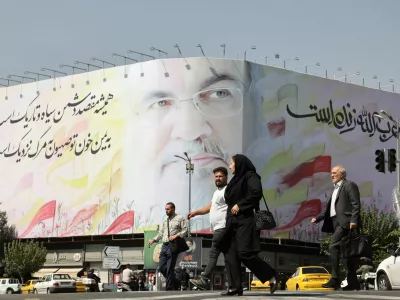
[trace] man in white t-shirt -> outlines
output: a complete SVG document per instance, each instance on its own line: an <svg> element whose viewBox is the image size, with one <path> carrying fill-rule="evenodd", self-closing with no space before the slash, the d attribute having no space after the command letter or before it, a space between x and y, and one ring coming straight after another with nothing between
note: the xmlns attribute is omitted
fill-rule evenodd
<svg viewBox="0 0 400 300"><path fill-rule="evenodd" d="M125 269L123 270L122 275L122 282L126 283L126 284L130 285L132 284L132 280L134 275L133 271L131 269L131 265L129 264L127 264Z"/></svg>
<svg viewBox="0 0 400 300"><path fill-rule="evenodd" d="M202 290L208 289L210 278L217 263L218 258L221 252L216 246L220 241L223 235L226 219L227 207L224 196L228 178L228 170L224 167L218 167L213 170L215 182L217 189L214 193L211 203L202 208L189 213L188 216L189 219L198 215L210 214L210 218L211 230L214 230L212 245L209 254L209 261L205 271L201 274L200 279L191 279L190 282L198 288Z"/></svg>

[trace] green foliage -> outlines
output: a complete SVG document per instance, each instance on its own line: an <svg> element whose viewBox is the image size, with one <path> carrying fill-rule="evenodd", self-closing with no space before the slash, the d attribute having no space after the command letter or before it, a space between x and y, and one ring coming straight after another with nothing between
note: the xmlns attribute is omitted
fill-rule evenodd
<svg viewBox="0 0 400 300"><path fill-rule="evenodd" d="M371 236L373 241L372 245L373 251L373 255L372 260L375 266L378 264L384 259L388 257L387 249L390 248L396 249L399 241L400 231L399 220L394 212L389 212L381 211L375 206L362 207L361 213L362 227L362 233ZM331 235L328 235L320 240L321 253L329 256L329 244L331 239Z"/></svg>
<svg viewBox="0 0 400 300"><path fill-rule="evenodd" d="M18 276L24 280L25 279L31 275L29 274L36 272L42 267L46 260L47 249L42 245L44 244L34 241L29 241L27 242L19 240L14 240L6 245L5 254L5 272L12 276Z"/></svg>

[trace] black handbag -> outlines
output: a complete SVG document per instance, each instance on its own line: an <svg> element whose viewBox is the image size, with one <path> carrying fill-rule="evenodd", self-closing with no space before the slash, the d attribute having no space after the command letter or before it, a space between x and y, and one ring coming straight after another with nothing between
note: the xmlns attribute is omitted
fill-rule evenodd
<svg viewBox="0 0 400 300"><path fill-rule="evenodd" d="M189 248L184 238L178 237L172 241L169 241L168 246L170 250L172 255L175 255L188 250ZM170 236L170 230L169 223L169 219L167 219L168 235L168 239Z"/></svg>
<svg viewBox="0 0 400 300"><path fill-rule="evenodd" d="M356 230L350 230L348 236L343 237L341 241L341 251L344 258L362 258L360 257L372 258L372 238L370 235L366 235L361 233Z"/></svg>
<svg viewBox="0 0 400 300"><path fill-rule="evenodd" d="M268 230L276 228L276 223L272 214L269 210L265 199L263 195L263 199L266 207L266 210L260 210L259 205L256 209L256 210L254 214L255 218L255 224L256 230Z"/></svg>

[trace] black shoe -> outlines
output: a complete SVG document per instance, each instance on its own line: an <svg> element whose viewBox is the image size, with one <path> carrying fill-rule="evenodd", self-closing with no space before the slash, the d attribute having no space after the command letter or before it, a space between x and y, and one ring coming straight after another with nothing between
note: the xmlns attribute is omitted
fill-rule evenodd
<svg viewBox="0 0 400 300"><path fill-rule="evenodd" d="M335 279L331 278L327 283L323 284L322 285L323 288L331 288L338 289L340 286L339 280L337 279Z"/></svg>
<svg viewBox="0 0 400 300"><path fill-rule="evenodd" d="M228 289L227 291L221 292L221 295L224 296L232 296L236 295L241 296L243 295L243 290L235 289Z"/></svg>
<svg viewBox="0 0 400 300"><path fill-rule="evenodd" d="M273 294L277 289L277 283L270 283L270 293Z"/></svg>

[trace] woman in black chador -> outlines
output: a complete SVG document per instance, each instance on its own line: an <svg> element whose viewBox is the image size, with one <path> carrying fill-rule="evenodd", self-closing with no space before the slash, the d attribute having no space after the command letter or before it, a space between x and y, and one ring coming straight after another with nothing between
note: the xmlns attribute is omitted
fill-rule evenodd
<svg viewBox="0 0 400 300"><path fill-rule="evenodd" d="M221 294L229 296L244 294L241 282L241 262L263 283L269 280L270 284L270 292L274 293L276 289L276 271L266 262L256 255L261 251L259 238L260 232L255 229L254 209L259 208L259 202L262 197L262 190L261 179L251 161L244 155L238 154L232 157L230 168L234 176L227 186L225 192L225 200L228 205L226 224L224 238L221 244L224 254L230 288Z"/></svg>

